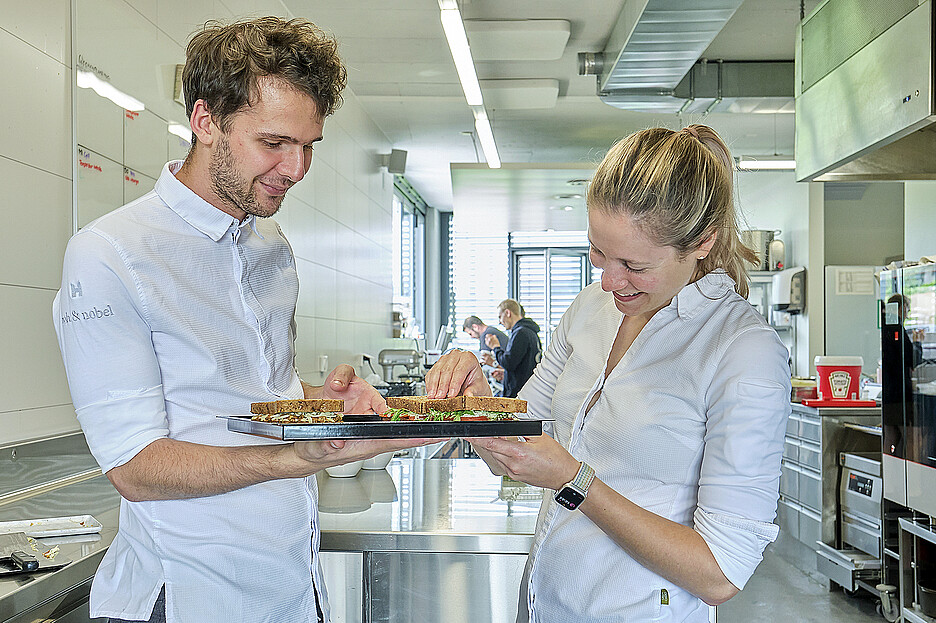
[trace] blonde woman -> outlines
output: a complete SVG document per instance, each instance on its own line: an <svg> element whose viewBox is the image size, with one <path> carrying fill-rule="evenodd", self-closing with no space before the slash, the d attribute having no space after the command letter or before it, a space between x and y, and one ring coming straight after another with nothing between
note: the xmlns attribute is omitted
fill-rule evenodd
<svg viewBox="0 0 936 623"><path fill-rule="evenodd" d="M519 621L707 621L708 606L725 602L742 589L778 531L775 519L785 421L789 415L790 376L787 351L775 333L745 299L748 289L745 264L756 258L739 240L732 188L732 160L726 145L710 127L692 125L680 131L657 128L637 132L614 145L599 166L588 192L590 260L603 271L600 284L586 286L563 316L544 357L518 396L528 401L529 417L555 419L550 435L527 439L491 438L471 440L493 472L556 491L545 496L521 587ZM426 382L429 395L486 394L490 392L472 354L454 352L433 368Z"/></svg>

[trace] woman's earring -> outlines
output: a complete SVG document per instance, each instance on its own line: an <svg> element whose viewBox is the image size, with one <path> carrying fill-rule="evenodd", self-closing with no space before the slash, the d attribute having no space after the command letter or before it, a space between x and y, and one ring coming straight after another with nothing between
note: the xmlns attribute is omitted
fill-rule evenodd
<svg viewBox="0 0 936 623"><path fill-rule="evenodd" d="M705 256L700 256L699 255L698 260L703 260L707 257Z"/></svg>

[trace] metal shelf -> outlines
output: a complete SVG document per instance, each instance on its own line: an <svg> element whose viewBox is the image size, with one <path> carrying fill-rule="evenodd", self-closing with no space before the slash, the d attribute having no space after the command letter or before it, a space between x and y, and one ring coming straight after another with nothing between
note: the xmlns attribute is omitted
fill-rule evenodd
<svg viewBox="0 0 936 623"><path fill-rule="evenodd" d="M902 614L905 622L914 623L936 623L936 619L929 617L924 614L917 608L908 608L904 607L902 610Z"/></svg>
<svg viewBox="0 0 936 623"><path fill-rule="evenodd" d="M936 533L928 526L902 517L898 519L899 525L902 529L910 533L931 543L936 544Z"/></svg>

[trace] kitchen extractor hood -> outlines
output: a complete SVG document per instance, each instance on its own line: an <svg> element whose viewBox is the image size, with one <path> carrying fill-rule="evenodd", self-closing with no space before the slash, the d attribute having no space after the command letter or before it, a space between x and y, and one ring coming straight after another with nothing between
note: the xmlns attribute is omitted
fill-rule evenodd
<svg viewBox="0 0 936 623"><path fill-rule="evenodd" d="M797 181L905 180L936 179L936 96L934 92L935 68L933 0L826 0L798 26L795 65L796 89L795 157Z"/></svg>

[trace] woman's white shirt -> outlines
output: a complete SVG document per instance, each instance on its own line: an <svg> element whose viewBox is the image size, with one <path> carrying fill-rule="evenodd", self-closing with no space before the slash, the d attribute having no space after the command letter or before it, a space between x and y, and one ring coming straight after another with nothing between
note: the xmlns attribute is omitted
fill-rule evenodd
<svg viewBox="0 0 936 623"><path fill-rule="evenodd" d="M728 580L742 589L779 530L775 524L784 429L790 410L789 354L772 328L734 289L734 283L724 272L715 272L682 289L670 304L654 315L606 379L603 372L622 317L611 296L594 283L579 294L553 334L544 358L518 397L529 401L528 416L556 419L551 434L577 459L593 466L599 479L639 506L674 521L694 528L705 540ZM581 512L566 511L547 496L541 511L525 577L526 600L531 621L707 621L708 607L699 599L638 564ZM585 407L599 389L601 394L586 416Z"/></svg>

